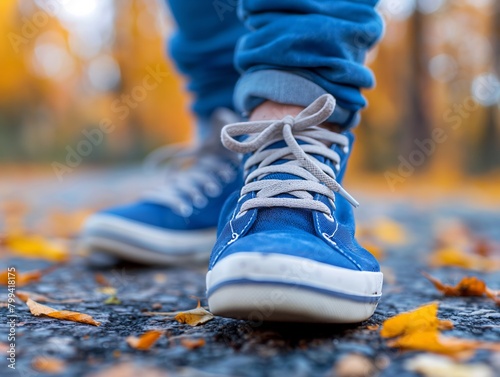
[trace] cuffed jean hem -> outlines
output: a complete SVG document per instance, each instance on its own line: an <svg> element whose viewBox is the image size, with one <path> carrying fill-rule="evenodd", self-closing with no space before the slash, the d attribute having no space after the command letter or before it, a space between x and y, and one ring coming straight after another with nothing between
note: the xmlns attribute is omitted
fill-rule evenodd
<svg viewBox="0 0 500 377"><path fill-rule="evenodd" d="M255 108L267 100L284 104L306 107L320 96L327 93L327 91L313 82L299 75L288 71L270 70L261 70L244 74L237 83L234 96L235 107L246 116ZM345 109L337 104L334 111L329 120L331 122L347 128L353 127L358 124L360 119L359 112Z"/></svg>

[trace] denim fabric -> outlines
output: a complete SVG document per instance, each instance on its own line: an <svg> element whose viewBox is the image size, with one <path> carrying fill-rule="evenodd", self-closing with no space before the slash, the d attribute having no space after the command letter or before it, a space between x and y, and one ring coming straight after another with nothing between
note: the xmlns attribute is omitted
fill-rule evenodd
<svg viewBox="0 0 500 377"><path fill-rule="evenodd" d="M363 65L366 53L380 37L383 31L383 23L375 8L378 0L241 0L236 13L236 0L168 0L180 29L171 41L171 54L181 71L190 78L189 88L195 95L194 111L200 117L205 117L218 106L234 107L230 98L239 75L233 67L233 61L241 77L234 93L234 102L240 111L247 114L266 99L284 103L306 106L321 94L330 93L337 99L337 108L330 120L346 126L353 126L359 121L358 111L367 104L359 89L374 86L374 78L370 70ZM237 14L243 23L237 20Z"/></svg>

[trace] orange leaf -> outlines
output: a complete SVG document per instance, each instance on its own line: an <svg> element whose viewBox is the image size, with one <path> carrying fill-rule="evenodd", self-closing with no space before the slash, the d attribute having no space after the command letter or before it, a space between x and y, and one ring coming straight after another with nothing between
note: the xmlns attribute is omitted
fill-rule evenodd
<svg viewBox="0 0 500 377"><path fill-rule="evenodd" d="M35 316L45 316L57 319L83 323L98 326L100 325L100 322L95 321L90 315L80 313L66 310L60 311L56 309L40 304L34 301L29 297L26 303L29 308L31 313Z"/></svg>
<svg viewBox="0 0 500 377"><path fill-rule="evenodd" d="M202 347L206 344L205 340L201 338L197 339L190 339L186 338L181 340L181 344L186 348L190 350L196 349Z"/></svg>
<svg viewBox="0 0 500 377"><path fill-rule="evenodd" d="M138 350L144 350L142 351L149 350L153 346L164 333L164 331L158 330L152 330L145 333L139 337L131 336L127 337L126 340L127 344L131 347Z"/></svg>
<svg viewBox="0 0 500 377"><path fill-rule="evenodd" d="M493 300L498 304L500 304L500 298L497 298L495 293L491 290L488 289L484 281L472 276L468 277L465 277L455 286L446 285L437 279L424 272L422 274L430 281L431 281L438 290L444 293L445 296L466 297L481 297L486 296Z"/></svg>
<svg viewBox="0 0 500 377"><path fill-rule="evenodd" d="M384 321L380 335L385 338L391 338L402 335L425 331L436 331L443 328L448 329L452 328L453 324L449 321L445 321L437 319L438 303L432 303L421 307L413 311L399 314Z"/></svg>
<svg viewBox="0 0 500 377"><path fill-rule="evenodd" d="M96 273L94 277L95 280L98 285L105 287L110 287L111 285L106 277L101 273Z"/></svg>
<svg viewBox="0 0 500 377"><path fill-rule="evenodd" d="M24 273L17 272L11 272L3 271L0 275L0 285L9 285L9 281L15 280L15 286L18 287L24 286L32 283L37 282L45 275L51 272L55 269L59 267L59 265L54 265L47 268L40 270L36 270Z"/></svg>
<svg viewBox="0 0 500 377"><path fill-rule="evenodd" d="M32 363L33 368L41 372L49 374L57 374L61 373L65 370L66 366L62 360L51 357L40 356L35 358Z"/></svg>
<svg viewBox="0 0 500 377"><path fill-rule="evenodd" d="M19 287L27 285L31 283L37 282L41 279L42 275L42 271L36 270L38 271L33 271L25 273L15 273L15 286ZM9 285L8 282L10 279L12 282L12 273L9 274L6 270L0 273L0 284L5 286Z"/></svg>

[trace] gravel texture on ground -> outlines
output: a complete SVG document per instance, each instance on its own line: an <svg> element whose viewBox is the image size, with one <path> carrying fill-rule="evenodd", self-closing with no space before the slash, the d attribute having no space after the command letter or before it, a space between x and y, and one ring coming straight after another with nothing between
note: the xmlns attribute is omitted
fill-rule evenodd
<svg viewBox="0 0 500 377"><path fill-rule="evenodd" d="M456 327L446 335L500 342L500 311L493 301L482 298L443 297L420 273L426 270L446 283L455 284L465 275L478 276L494 289L500 289L500 272L483 273L454 268L431 269L427 264L427 257L433 250L439 222L452 220L461 222L480 237L499 242L500 213L498 209L479 209L469 204L442 201L438 204L420 205L411 200L367 197L360 192L363 205L357 213L358 221L367 228L379 217L389 218L403 227L408 237L402 244L383 245L385 256L381 262L386 275L383 298L374 315L368 322L352 325L317 325L249 322L217 317L204 325L193 327L165 317L143 315L147 311L168 312L195 308L198 297L205 306L205 266L187 266L183 268L150 268L122 263L112 265L102 264L90 266L86 257L75 255L69 263L47 274L37 283L20 289L42 294L60 300L82 298L82 302L48 305L89 314L102 323L100 327L32 316L25 304L19 303L16 307L17 321L16 370L8 370L5 351L0 359L0 376L47 376L33 365L33 360L41 357L61 359L65 364L60 376L258 376L333 376L344 373L341 377L369 375L411 377L419 375L408 369L408 362L418 355L414 352L404 352L389 348L374 327L393 315L433 301L440 301L439 318L451 320ZM102 191L100 205L117 193L118 186L128 184L130 198L141 185L134 181L130 170L124 170L107 179L108 186L100 179L105 173L76 175L63 184L39 181L37 194L28 188L15 194L34 208L32 218L42 218L52 205L67 208L91 207ZM148 351L133 350L125 341L128 336L141 334L151 329L163 329L167 333ZM49 262L2 255L0 259L1 272L13 265L19 272L48 267ZM372 372L345 374L339 367L340 362L354 353L369 363ZM500 375L500 356L489 351L478 351L466 364L486 364L496 375ZM95 275L102 275L117 292L118 304L105 304L109 296L101 291ZM0 343L7 343L7 307L0 307ZM205 345L196 349L185 347L183 339L204 339ZM1 287L3 301L7 293L6 287Z"/></svg>

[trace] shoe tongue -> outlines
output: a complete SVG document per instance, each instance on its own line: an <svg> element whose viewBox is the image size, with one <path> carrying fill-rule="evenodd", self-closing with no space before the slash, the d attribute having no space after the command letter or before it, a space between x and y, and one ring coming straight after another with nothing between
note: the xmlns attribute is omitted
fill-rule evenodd
<svg viewBox="0 0 500 377"><path fill-rule="evenodd" d="M314 229L313 212L310 210L280 207L264 208L258 208L258 215L252 227L249 231L249 234L256 232L283 230L289 231L298 230L305 231L309 233L314 233ZM266 175L258 180L268 180L272 179L281 180L303 180L303 178L287 173L272 173ZM287 146L285 141L279 141L270 145L266 150L283 148ZM317 155L310 155L320 162L326 163L330 165L329 161L326 161L325 157ZM291 161L287 159L279 159L271 165L279 165ZM296 198L289 194L280 194L275 198ZM299 145L306 145L307 143L301 140L297 140Z"/></svg>

